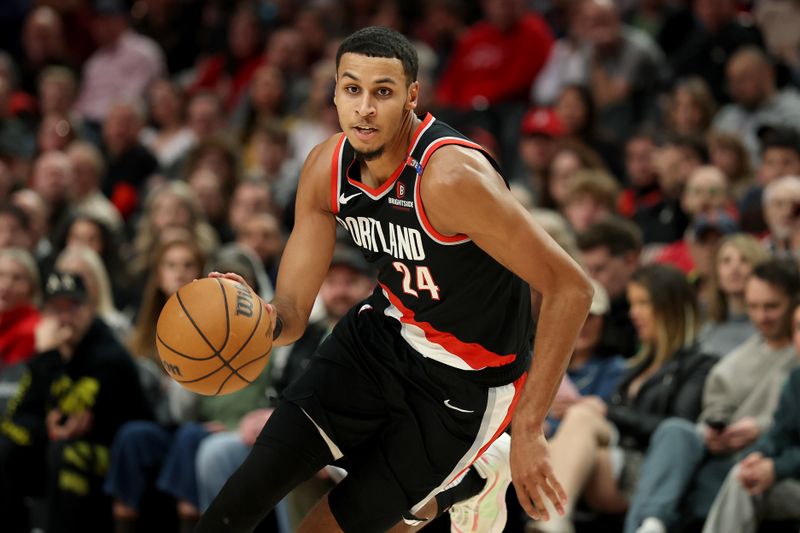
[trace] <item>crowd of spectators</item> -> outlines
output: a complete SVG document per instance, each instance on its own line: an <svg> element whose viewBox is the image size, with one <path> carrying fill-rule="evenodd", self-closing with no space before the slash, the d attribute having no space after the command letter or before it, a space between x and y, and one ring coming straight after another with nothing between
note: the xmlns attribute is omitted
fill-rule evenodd
<svg viewBox="0 0 800 533"><path fill-rule="evenodd" d="M796 531L800 514L800 369L800 275L800 1L779 0L9 0L0 7L0 400L0 529L7 531L187 531L252 443L279 395L344 311L372 288L373 272L342 238L304 339L274 354L262 381L231 397L198 399L176 386L161 368L154 345L159 309L180 286L212 270L237 271L267 301L273 294L283 246L294 224L294 199L303 161L315 145L340 131L334 101L336 48L342 36L367 25L389 26L409 36L420 55L420 113L431 113L473 138L497 158L513 194L595 280L595 300L545 428L553 443L553 464L571 498L568 516L548 523L529 522L518 509L510 512L507 531L700 531L756 531L763 521L782 520ZM264 530L290 531L311 503L344 473L325 470L281 505Z"/></svg>

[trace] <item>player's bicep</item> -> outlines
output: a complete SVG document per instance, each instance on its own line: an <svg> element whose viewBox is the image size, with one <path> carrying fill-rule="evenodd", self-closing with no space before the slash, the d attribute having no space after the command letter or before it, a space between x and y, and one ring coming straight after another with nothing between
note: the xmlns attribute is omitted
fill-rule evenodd
<svg viewBox="0 0 800 533"><path fill-rule="evenodd" d="M474 243L537 290L544 292L556 285L558 280L564 279L564 273L577 271L577 265L555 242L511 194L502 179L484 157L474 151L455 150L443 154L437 165L439 173L428 176L428 183L423 179L423 199L428 217L436 229L447 234L461 233L470 237Z"/></svg>

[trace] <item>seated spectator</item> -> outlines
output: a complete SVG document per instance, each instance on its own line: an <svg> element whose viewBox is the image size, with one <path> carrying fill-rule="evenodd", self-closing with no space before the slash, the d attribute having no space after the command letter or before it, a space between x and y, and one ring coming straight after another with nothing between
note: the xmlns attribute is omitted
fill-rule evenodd
<svg viewBox="0 0 800 533"><path fill-rule="evenodd" d="M0 250L11 247L22 248L28 250L32 250L34 243L30 225L31 225L30 219L28 215L25 211L13 204L9 203L0 203Z"/></svg>
<svg viewBox="0 0 800 533"><path fill-rule="evenodd" d="M588 45L584 50L586 56L587 80L598 111L598 124L616 141L624 140L637 128L654 120L657 93L666 75L666 61L662 52L647 34L622 23L616 4L605 0L587 0L579 4L580 16L585 18L585 40Z"/></svg>
<svg viewBox="0 0 800 533"><path fill-rule="evenodd" d="M278 213L283 213L294 199L297 188L301 168L297 166L295 160L290 158L287 131L275 123L259 129L255 134L254 141L257 165L250 174L269 183L272 195L272 201Z"/></svg>
<svg viewBox="0 0 800 533"><path fill-rule="evenodd" d="M625 533L664 533L692 521L704 520L727 473L735 464L738 452L754 443L769 427L781 388L791 370L800 363L792 346L791 317L800 296L800 278L796 265L785 260L773 259L755 266L746 284L745 299L748 312L758 333L725 357L711 369L704 388L702 412L696 426L693 420L671 418L661 423L652 437L626 520Z"/></svg>
<svg viewBox="0 0 800 533"><path fill-rule="evenodd" d="M679 11L669 20L662 30L660 41L669 54L669 61L674 76L681 77L695 75L704 78L718 102L725 102L732 96L730 86L726 92L725 75L726 64L737 49L747 46L760 46L762 41L760 31L745 14L739 18L737 1L733 0L696 0L690 4L690 12L684 14Z"/></svg>
<svg viewBox="0 0 800 533"><path fill-rule="evenodd" d="M800 508L796 505L800 498L800 438L800 369L794 368L784 385L768 432L746 451L746 455L731 469L710 510L702 533L756 533L760 524L765 520L800 520ZM793 315L792 326L793 347L796 355L800 352L800 307L796 307Z"/></svg>
<svg viewBox="0 0 800 533"><path fill-rule="evenodd" d="M731 352L756 332L746 310L744 295L745 284L754 266L770 257L756 238L748 234L736 233L723 238L715 252L714 265L708 280L706 320L700 331L699 340L702 351L722 356Z"/></svg>
<svg viewBox="0 0 800 533"><path fill-rule="evenodd" d="M259 179L244 179L237 183L231 198L228 214L229 227L233 230L234 234L238 234L241 230L241 226L254 215L267 213L271 213L272 205L272 200L271 189L268 183L260 180Z"/></svg>
<svg viewBox="0 0 800 533"><path fill-rule="evenodd" d="M244 3L237 5L228 21L226 50L203 59L198 66L195 79L189 89L191 94L201 89L211 90L218 95L226 110L230 111L235 108L256 71L264 62L262 51L262 30L259 15L255 5Z"/></svg>
<svg viewBox="0 0 800 533"><path fill-rule="evenodd" d="M8 367L27 360L35 354L34 333L40 318L38 306L40 287L39 272L35 261L28 251L18 248L0 248L0 374Z"/></svg>
<svg viewBox="0 0 800 533"><path fill-rule="evenodd" d="M554 110L547 108L535 108L528 111L523 117L520 127L520 135L518 143L518 150L520 162L520 167L517 179L532 193L534 201L537 205L544 206L543 199L544 191L547 181L547 176L554 157L559 146L557 140L564 135L564 127Z"/></svg>
<svg viewBox="0 0 800 533"><path fill-rule="evenodd" d="M681 239L661 247L656 254L652 261L676 266L696 280L703 280L710 274L711 266L710 260L719 238L736 230L737 226L734 219L730 214L732 202L724 174L714 166L700 166L692 172L681 195L681 210L689 218L690 224Z"/></svg>
<svg viewBox="0 0 800 533"><path fill-rule="evenodd" d="M600 170L579 170L569 180L562 211L576 233L583 231L593 224L615 213L618 198L620 189L617 183L607 172Z"/></svg>
<svg viewBox="0 0 800 533"><path fill-rule="evenodd" d="M587 319L579 334L568 368L553 402L547 419L548 427L547 436L551 435L557 431L560 421L569 407L577 403L584 397L595 396L606 402L610 401L611 397L626 369L624 359L618 355L608 357L600 355L596 352L601 336L604 317L609 312L609 301L607 292L598 282L593 281L595 291Z"/></svg>
<svg viewBox="0 0 800 533"><path fill-rule="evenodd" d="M108 116L103 123L102 132L103 147L106 166L106 173L102 183L103 193L109 197L124 219L129 219L134 212L139 209L142 198L146 191L146 181L158 170L158 162L152 153L140 143L139 137L145 119L143 110L138 103L118 101L109 106Z"/></svg>
<svg viewBox="0 0 800 533"><path fill-rule="evenodd" d="M71 273L81 277L86 287L90 303L96 308L98 317L106 323L115 335L117 339L123 342L127 339L131 329L131 320L116 308L108 271L99 255L92 249L80 244L74 244L64 249L57 257L55 263L55 270Z"/></svg>
<svg viewBox="0 0 800 533"><path fill-rule="evenodd" d="M24 247L32 252L37 261L41 261L53 251L48 235L49 229L48 225L49 209L46 203L38 193L31 189L20 189L11 194L11 204L18 213L22 213L28 222L22 223L16 214L11 216L17 220L15 224L10 218L6 217L5 222L12 224L6 228L11 231L9 233L0 228L0 235L5 234L5 236L13 235L17 246ZM4 218L0 217L0 225ZM0 236L0 244L2 241L2 236Z"/></svg>
<svg viewBox="0 0 800 533"><path fill-rule="evenodd" d="M105 173L105 164L101 152L92 144L82 141L74 141L66 148L66 153L72 165L74 177L74 186L72 206L74 210L97 217L110 227L113 231L121 234L123 227L122 217L117 209L101 191L100 185Z"/></svg>
<svg viewBox="0 0 800 533"><path fill-rule="evenodd" d="M740 210L743 230L753 233L763 233L767 228L763 210L763 190L771 183L780 178L787 176L800 176L800 133L792 128L778 128L766 126L759 129L759 137L761 149L761 160L756 173L756 182L744 191L739 198L738 206Z"/></svg>
<svg viewBox="0 0 800 533"><path fill-rule="evenodd" d="M131 263L131 273L139 278L143 277L153 263L154 255L165 234L172 229L189 232L206 255L210 254L217 243L215 232L203 218L200 208L191 188L184 182L167 182L153 189L146 199L143 212L139 222L133 244L133 257Z"/></svg>
<svg viewBox="0 0 800 533"><path fill-rule="evenodd" d="M217 135L198 141L192 149L188 152L184 161L182 176L187 177L199 170L211 170L219 179L225 194L230 195L239 181L239 170L238 161L234 144L224 137Z"/></svg>
<svg viewBox="0 0 800 533"><path fill-rule="evenodd" d="M529 531L564 532L572 530L571 517L575 503L581 496L591 509L608 513L623 513L627 508L629 498L638 475L638 465L652 434L663 420L676 416L693 421L699 413L702 388L708 370L716 359L699 351L696 342L696 331L698 323L697 302L692 289L680 271L664 265L651 265L638 270L626 287L633 319L642 348L608 404L596 397L585 398L567 409L558 431L551 439L550 454L555 476L560 480L568 498L564 516L551 512L549 521L529 523Z"/></svg>
<svg viewBox="0 0 800 533"><path fill-rule="evenodd" d="M789 88L779 90L776 86L774 69L769 60L761 49L754 47L745 47L736 52L726 64L727 82L733 102L721 108L715 117L713 125L715 130L726 131L740 135L748 149L752 161L759 161L759 144L757 134L759 128L765 125L790 127L800 123L800 94Z"/></svg>
<svg viewBox="0 0 800 533"><path fill-rule="evenodd" d="M787 176L778 179L769 184L764 191L763 200L765 220L769 229L769 233L763 241L772 255L783 256L792 258L796 257L796 251L800 249L800 214L797 209L800 204L800 176Z"/></svg>
<svg viewBox="0 0 800 533"><path fill-rule="evenodd" d="M31 189L40 195L48 207L48 217L47 224L49 228L57 228L66 214L74 193L75 184L73 168L70 160L63 152L55 151L49 151L36 158L30 182Z"/></svg>
<svg viewBox="0 0 800 533"><path fill-rule="evenodd" d="M708 134L706 139L709 153L709 163L723 172L727 178L733 198L738 201L754 183L754 175L749 155L739 135L713 130Z"/></svg>
<svg viewBox="0 0 800 533"><path fill-rule="evenodd" d="M63 22L58 13L52 7L41 5L29 12L22 29L22 42L24 55L20 60L20 83L21 89L31 95L35 94L35 89L41 73L50 66L72 67L73 63L64 39Z"/></svg>
<svg viewBox="0 0 800 533"><path fill-rule="evenodd" d="M206 91L200 91L190 97L187 107L187 125L198 142L224 134L225 126L225 115L223 105L219 97L212 92Z"/></svg>
<svg viewBox="0 0 800 533"><path fill-rule="evenodd" d="M253 251L262 264L268 275L271 285L270 291L275 287L279 261L285 244L285 239L278 221L273 215L265 212L254 214L248 218L239 226L239 230L236 235L236 242Z"/></svg>
<svg viewBox="0 0 800 533"><path fill-rule="evenodd" d="M143 98L147 87L165 71L165 63L163 53L158 45L148 38L137 33L130 27L127 8L123 0L101 0L94 3L95 12L91 26L92 34L98 47L85 63L83 67L81 89L76 106L80 115L92 123L99 124L107 118L115 101Z"/></svg>
<svg viewBox="0 0 800 533"><path fill-rule="evenodd" d="M626 358L633 357L637 348L636 331L629 316L629 305L626 296L626 288L638 266L642 244L640 230L631 222L621 218L610 217L605 220L596 223L577 235L577 247L579 248L581 261L591 278L599 282L608 293L610 302L610 308L603 321L603 331L598 352L606 356L621 355Z"/></svg>
<svg viewBox="0 0 800 533"><path fill-rule="evenodd" d="M645 132L640 132L631 136L625 143L625 176L627 180L627 186L622 192L619 198L617 210L623 216L631 219L639 209L651 208L663 201L655 165L656 145L655 137Z"/></svg>
<svg viewBox="0 0 800 533"><path fill-rule="evenodd" d="M190 186L196 198L203 216L214 229L219 241L224 242L230 242L234 238L233 233L228 225L228 211L230 196L224 187L222 181L216 173L206 168L200 168L187 177L187 182Z"/></svg>
<svg viewBox="0 0 800 533"><path fill-rule="evenodd" d="M565 202L568 182L576 172L583 169L592 170L604 169L604 164L598 154L581 143L566 139L559 142L547 171L537 207L560 210Z"/></svg>
<svg viewBox="0 0 800 533"><path fill-rule="evenodd" d="M658 147L653 160L661 193L661 201L635 210L632 219L642 229L644 245L656 250L662 245L678 240L682 237L689 223L689 219L682 209L680 202L686 183L694 170L705 163L707 158L706 148L700 139L684 137L669 137Z"/></svg>
<svg viewBox="0 0 800 533"><path fill-rule="evenodd" d="M707 132L716 111L716 103L707 84L701 77L690 77L677 81L666 104L666 129L672 133L685 136L704 136Z"/></svg>
<svg viewBox="0 0 800 533"><path fill-rule="evenodd" d="M148 92L149 116L152 126L143 129L140 134L140 141L158 160L159 172L169 177L177 177L179 170L179 165L183 158L196 141L195 136L185 123L185 110L184 95L178 86L166 79L160 79L152 84Z"/></svg>
<svg viewBox="0 0 800 533"><path fill-rule="evenodd" d="M5 531L16 533L31 531L25 501L26 496L46 497L46 531L55 533L81 531L111 531L110 505L100 489L108 463L108 449L119 427L128 420L150 418L149 409L130 356L95 312L81 277L54 271L44 284L44 308L41 321L36 331L36 355L29 361L15 397L9 404L0 428L0 470L4 475L0 487L0 513Z"/></svg>
<svg viewBox="0 0 800 533"><path fill-rule="evenodd" d="M557 100L554 108L565 127L565 135L578 140L598 153L601 157L613 176L622 176L623 171L619 144L610 140L607 133L601 130L597 122L597 109L589 88L585 85L572 84L564 86Z"/></svg>

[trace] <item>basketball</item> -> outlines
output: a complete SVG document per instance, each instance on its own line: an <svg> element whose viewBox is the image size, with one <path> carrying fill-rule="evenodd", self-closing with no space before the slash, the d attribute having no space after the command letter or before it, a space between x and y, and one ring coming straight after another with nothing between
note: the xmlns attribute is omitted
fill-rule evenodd
<svg viewBox="0 0 800 533"><path fill-rule="evenodd" d="M156 341L159 357L166 372L177 382L193 392L210 396L227 394L240 390L255 380L263 370L269 358L272 345L270 318L257 295L248 287L230 280L217 278L204 278L185 285L172 295L162 309L157 324Z"/></svg>

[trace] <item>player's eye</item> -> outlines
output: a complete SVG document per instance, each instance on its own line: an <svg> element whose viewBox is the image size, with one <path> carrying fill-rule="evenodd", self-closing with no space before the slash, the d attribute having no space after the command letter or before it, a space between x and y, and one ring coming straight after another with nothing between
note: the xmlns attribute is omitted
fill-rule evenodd
<svg viewBox="0 0 800 533"><path fill-rule="evenodd" d="M358 87L350 85L345 87L345 91L350 94L357 94L358 92Z"/></svg>
<svg viewBox="0 0 800 533"><path fill-rule="evenodd" d="M377 92L379 96L386 97L390 96L392 92L390 89L386 88L379 88Z"/></svg>

